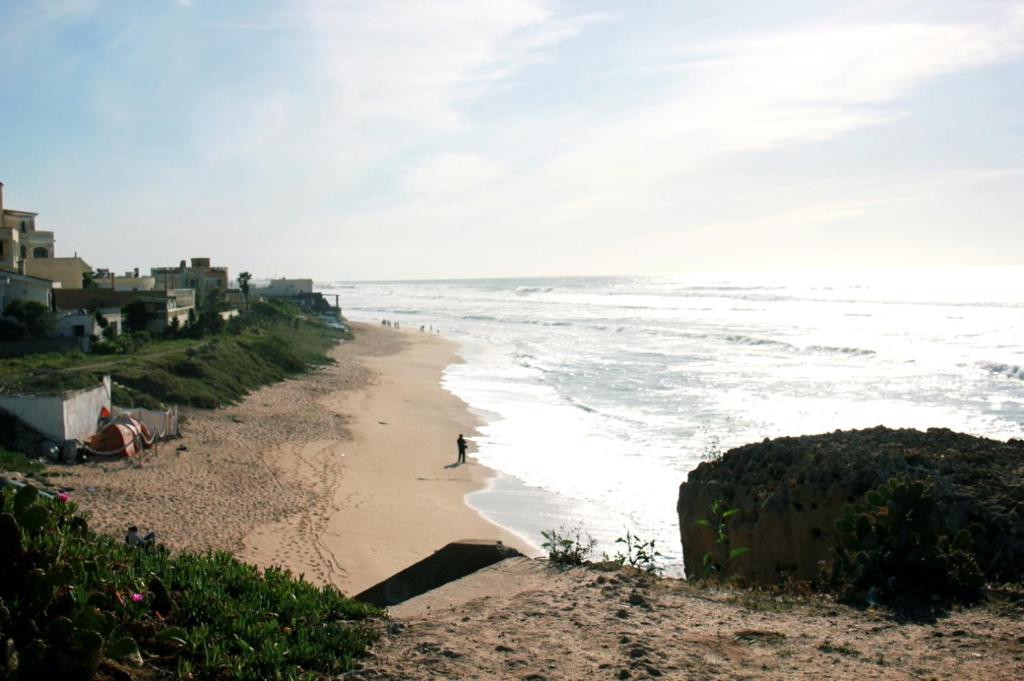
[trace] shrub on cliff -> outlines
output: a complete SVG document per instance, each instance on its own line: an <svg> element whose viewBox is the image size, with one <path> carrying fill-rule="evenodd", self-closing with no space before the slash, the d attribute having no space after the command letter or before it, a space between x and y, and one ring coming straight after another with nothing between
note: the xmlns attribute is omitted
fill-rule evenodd
<svg viewBox="0 0 1024 681"><path fill-rule="evenodd" d="M186 553L173 556L163 547L134 548L92 532L70 501L40 499L34 487L26 487L15 492L0 487L0 679L91 679L119 661L134 666L147 665L150 676L190 678L275 679L320 678L349 670L376 635L366 620L381 613L375 608L348 599L331 587L319 588L274 568L262 572L223 553L201 555Z"/></svg>
<svg viewBox="0 0 1024 681"><path fill-rule="evenodd" d="M545 541L541 544L542 548L548 551L548 559L552 564L562 567L572 567L582 565L588 562L597 543L593 537L584 533L582 527L576 525L574 528L568 529L561 527L556 530L541 531Z"/></svg>
<svg viewBox="0 0 1024 681"><path fill-rule="evenodd" d="M848 595L857 596L871 593L884 600L940 596L962 601L972 601L978 597L985 580L972 551L972 539L969 530L962 530L950 539L929 488L924 482L892 479L866 495L867 504L856 507L845 505L842 517L835 523L839 545L836 549L831 578L832 584Z"/></svg>

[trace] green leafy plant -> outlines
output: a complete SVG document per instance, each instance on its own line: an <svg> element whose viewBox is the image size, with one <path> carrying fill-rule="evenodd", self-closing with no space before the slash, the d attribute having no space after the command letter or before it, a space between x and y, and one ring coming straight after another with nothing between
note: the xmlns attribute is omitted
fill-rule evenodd
<svg viewBox="0 0 1024 681"><path fill-rule="evenodd" d="M707 528L713 532L715 541L715 550L706 552L703 557L703 565L705 576L709 576L713 574L728 574L732 562L746 554L751 550L747 547L739 547L731 548L728 526L728 519L740 512L738 508L726 508L723 499L714 499L709 507L708 518L700 518L694 523Z"/></svg>
<svg viewBox="0 0 1024 681"><path fill-rule="evenodd" d="M581 527L577 526L569 529L560 526L557 530L542 531L542 535L545 541L540 545L543 549L547 550L549 561L555 565L564 566L577 566L586 563L592 554L597 542L591 535L585 535Z"/></svg>
<svg viewBox="0 0 1024 681"><path fill-rule="evenodd" d="M14 300L7 302L2 316L14 319L22 326L27 337L33 339L43 338L53 331L56 319L54 314L44 305L35 301Z"/></svg>
<svg viewBox="0 0 1024 681"><path fill-rule="evenodd" d="M660 573L663 569L657 565L657 559L665 557L656 550L656 543L655 539L645 540L627 530L625 537L620 537L615 540L617 544L623 544L625 548L625 553L618 552L613 560L623 565L627 565L654 574Z"/></svg>
<svg viewBox="0 0 1024 681"><path fill-rule="evenodd" d="M849 597L869 593L878 600L925 597L936 595L964 601L977 599L984 584L984 577L972 552L972 536L968 530L962 530L954 537L949 537L927 483L894 478L866 494L866 504L858 506L845 505L842 516L835 524L838 542L831 572L832 585Z"/></svg>
<svg viewBox="0 0 1024 681"><path fill-rule="evenodd" d="M226 553L172 555L160 545L145 551L94 533L66 496L46 500L29 485L14 492L0 486L0 679L90 679L102 674L108 660L144 663L161 678L176 675L196 678L269 679L319 679L349 671L377 634L368 619L383 615L377 608L348 599L331 587L319 588L278 568L263 570L239 562Z"/></svg>

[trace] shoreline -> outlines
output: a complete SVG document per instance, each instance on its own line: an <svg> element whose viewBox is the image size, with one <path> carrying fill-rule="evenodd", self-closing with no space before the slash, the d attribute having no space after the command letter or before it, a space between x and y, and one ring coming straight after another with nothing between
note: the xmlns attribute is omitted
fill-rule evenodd
<svg viewBox="0 0 1024 681"><path fill-rule="evenodd" d="M334 584L347 593L357 593L425 557L450 542L468 538L497 539L528 554L532 548L516 534L489 521L468 504L465 495L484 488L496 472L476 462L471 442L467 464L455 466L455 439L460 432L470 436L476 433L477 419L464 402L441 386L441 377L448 364L461 361L455 344L445 338L356 324L357 340L338 347L337 355L357 357L373 377L360 390L335 392L317 400L322 409L344 419L351 438L333 444L334 454L344 459L340 474L320 501L325 507L319 518L295 516L256 529L245 537L238 557L259 564L280 564L302 574L303 568L320 563L314 576ZM281 474L309 483L317 453L311 453L307 450L282 459ZM295 538L304 535L314 543L318 557L312 561L300 558L303 548ZM359 341L379 339L399 346L382 349L371 344L365 355Z"/></svg>
<svg viewBox="0 0 1024 681"><path fill-rule="evenodd" d="M278 564L317 583L330 583L347 593L357 593L428 555L447 543L467 538L500 540L531 556L538 550L518 535L487 520L467 502L465 495L485 488L496 472L476 462L471 441L467 465L454 466L457 433L473 435L480 418L441 384L444 368L461 360L455 343L441 337L353 322L356 337L328 351L335 363L250 393L240 404L212 411L188 410L183 439L162 445L159 454L141 461L117 461L54 468L73 491L71 497L90 513L93 528L119 538L129 523L157 531L158 540L176 550L225 550L262 567Z"/></svg>

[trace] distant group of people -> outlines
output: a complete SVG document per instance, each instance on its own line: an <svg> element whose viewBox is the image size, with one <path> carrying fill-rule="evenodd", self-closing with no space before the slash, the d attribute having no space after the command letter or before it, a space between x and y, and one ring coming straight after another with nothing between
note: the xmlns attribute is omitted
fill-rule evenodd
<svg viewBox="0 0 1024 681"><path fill-rule="evenodd" d="M382 319L380 323L382 327L388 328L401 329L400 322L386 319ZM432 325L420 325L418 330L422 333L440 333L439 329L434 329Z"/></svg>

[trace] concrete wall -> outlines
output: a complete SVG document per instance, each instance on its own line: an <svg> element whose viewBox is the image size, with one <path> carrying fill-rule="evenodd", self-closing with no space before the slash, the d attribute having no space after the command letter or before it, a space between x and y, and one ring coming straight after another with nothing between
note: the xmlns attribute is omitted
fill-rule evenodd
<svg viewBox="0 0 1024 681"><path fill-rule="evenodd" d="M153 323L153 330L163 330L165 327L173 325L173 320L177 318L179 328L184 327L188 321L189 311L195 308L191 307L184 308L176 308L167 311L166 317Z"/></svg>
<svg viewBox="0 0 1024 681"><path fill-rule="evenodd" d="M61 283L61 289L82 289L82 279L83 273L92 271L92 267L79 257L63 258L28 258L25 263L25 274Z"/></svg>
<svg viewBox="0 0 1024 681"><path fill-rule="evenodd" d="M113 283L113 290L118 291L153 291L156 287L156 281L155 277L142 275L138 277L130 276L115 276ZM111 289L111 281L109 277L100 277L95 280L98 288L109 290Z"/></svg>
<svg viewBox="0 0 1024 681"><path fill-rule="evenodd" d="M179 436L178 411L177 406L167 411L153 410L138 408L123 409L115 406L112 410L114 416L126 414L143 423L152 436L161 440Z"/></svg>
<svg viewBox="0 0 1024 681"><path fill-rule="evenodd" d="M17 268L17 263L20 258L20 234L17 229L9 228L0 228L0 268L15 271Z"/></svg>
<svg viewBox="0 0 1024 681"><path fill-rule="evenodd" d="M63 399L59 396L12 396L0 395L0 408L16 417L47 437L59 442L63 441L64 426L63 421Z"/></svg>
<svg viewBox="0 0 1024 681"><path fill-rule="evenodd" d="M97 419L103 407L111 409L111 380L109 375L103 377L101 385L91 390L80 391L65 397L63 404L64 439L85 440L96 432Z"/></svg>
<svg viewBox="0 0 1024 681"><path fill-rule="evenodd" d="M0 314L7 304L15 300L34 301L50 308L51 302L52 282L43 280L36 280L26 279L13 273L5 275L4 271L0 273Z"/></svg>
<svg viewBox="0 0 1024 681"><path fill-rule="evenodd" d="M53 258L55 254L54 247L54 236L52 231L30 231L21 235L21 241L27 250L26 254L28 259L39 258ZM37 249L42 249L42 251L37 253Z"/></svg>
<svg viewBox="0 0 1024 681"><path fill-rule="evenodd" d="M57 335L63 338L73 338L79 343L79 349L83 352L89 352L92 347L91 338L94 334L98 336L101 330L96 323L92 313L70 313L59 318L56 323L56 329ZM76 327L81 327L81 333L78 333Z"/></svg>
<svg viewBox="0 0 1024 681"><path fill-rule="evenodd" d="M4 208L2 218L2 226L8 227L22 231L22 222L25 222L25 231L35 231L35 220L36 214L29 212L6 209Z"/></svg>
<svg viewBox="0 0 1024 681"><path fill-rule="evenodd" d="M12 396L0 395L0 408L15 416L44 435L58 442L70 439L84 440L95 433L97 421L100 412L103 407L111 408L110 396L111 392L110 376L105 376L100 385L94 388L75 392L62 396Z"/></svg>
<svg viewBox="0 0 1024 681"><path fill-rule="evenodd" d="M99 335L99 330L94 317L91 313L71 313L61 316L56 323L56 327L57 335L63 337L72 337L89 336L94 334ZM82 326L82 334L76 334L75 329L76 326Z"/></svg>
<svg viewBox="0 0 1024 681"><path fill-rule="evenodd" d="M151 274L154 278L156 290L165 290L185 288L194 289L200 299L209 292L218 289L224 292L228 287L229 275L226 267L209 267L209 258L192 258L192 266L188 266L151 268Z"/></svg>
<svg viewBox="0 0 1024 681"><path fill-rule="evenodd" d="M271 280L266 287L257 289L258 294L270 297L288 297L303 293L312 293L313 287L313 283L312 279L282 279Z"/></svg>

